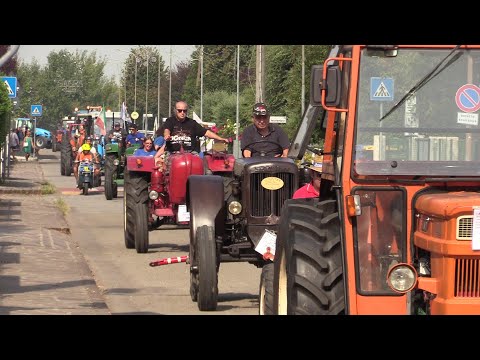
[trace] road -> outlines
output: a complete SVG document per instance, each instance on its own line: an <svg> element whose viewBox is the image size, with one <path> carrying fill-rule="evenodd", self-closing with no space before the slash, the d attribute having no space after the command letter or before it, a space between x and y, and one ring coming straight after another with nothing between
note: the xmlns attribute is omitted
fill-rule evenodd
<svg viewBox="0 0 480 360"><path fill-rule="evenodd" d="M258 290L261 270L248 263L222 263L219 272L219 291L218 306L215 312L200 312L196 303L192 302L189 292L189 266L183 263L150 268L149 263L158 259L175 256L188 255L189 241L188 230L157 230L150 233L150 244L149 253L139 254L133 249L125 249L123 232L123 189L119 188L118 198L107 201L101 188L96 191L91 191L88 196L80 195L80 191L76 189L73 175L69 177L60 175L59 152L43 149L40 162L45 179L56 186L59 194L69 206L67 219L73 239L77 242L88 264L112 314L228 314L249 315L258 314Z"/></svg>

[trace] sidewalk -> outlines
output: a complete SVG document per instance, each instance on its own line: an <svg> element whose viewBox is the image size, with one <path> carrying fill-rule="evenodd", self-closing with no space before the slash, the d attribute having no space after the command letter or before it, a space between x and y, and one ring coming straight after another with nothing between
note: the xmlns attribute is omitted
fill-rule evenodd
<svg viewBox="0 0 480 360"><path fill-rule="evenodd" d="M31 159L27 162L21 161L13 163L10 169L10 178L0 186L0 315L12 314L105 315L110 314L86 262L76 243L71 239L69 226L56 203L61 196L57 194L51 195L42 195L43 172L40 163Z"/></svg>

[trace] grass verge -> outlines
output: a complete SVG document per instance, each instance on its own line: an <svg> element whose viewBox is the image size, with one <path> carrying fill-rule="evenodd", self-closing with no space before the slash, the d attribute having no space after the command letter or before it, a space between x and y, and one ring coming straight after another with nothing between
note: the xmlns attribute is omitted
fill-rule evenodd
<svg viewBox="0 0 480 360"><path fill-rule="evenodd" d="M59 198L55 200L54 203L57 207L62 213L65 217L69 211L69 207L67 203L65 202L63 198Z"/></svg>
<svg viewBox="0 0 480 360"><path fill-rule="evenodd" d="M56 193L56 188L54 185L47 181L41 183L41 194L43 195L47 195Z"/></svg>

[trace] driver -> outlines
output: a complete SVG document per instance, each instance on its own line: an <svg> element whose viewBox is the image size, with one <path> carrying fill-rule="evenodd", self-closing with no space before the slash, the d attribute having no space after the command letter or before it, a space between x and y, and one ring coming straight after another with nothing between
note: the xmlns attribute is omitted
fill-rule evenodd
<svg viewBox="0 0 480 360"><path fill-rule="evenodd" d="M228 139L221 137L210 130L206 129L196 121L188 117L187 116L188 106L186 102L182 101L178 101L175 105L175 116L169 117L164 124L164 138L167 142L166 147L166 151L172 152L175 151L180 151L181 142L183 142L183 149L186 151L194 151L198 153L200 152L200 146L198 138L204 136L228 143Z"/></svg>
<svg viewBox="0 0 480 360"><path fill-rule="evenodd" d="M265 103L261 102L255 104L253 108L253 124L245 128L242 135L241 144L244 157L256 157L264 155L266 156L287 157L289 148L289 140L287 135L283 129L276 124L270 124L270 113ZM282 151L280 154L280 148L281 147Z"/></svg>
<svg viewBox="0 0 480 360"><path fill-rule="evenodd" d="M117 122L114 124L114 128L109 131L106 141L107 143L111 143L112 141L116 141L121 144L126 139L127 135L126 131L122 128L121 129L120 124L121 123Z"/></svg>
<svg viewBox="0 0 480 360"><path fill-rule="evenodd" d="M94 162L95 162L94 169L94 179L101 179L100 178L100 169L98 166L98 159L97 155L92 153L91 150L91 146L88 144L84 144L82 147L82 151L79 151L75 160L74 164L73 169L77 184L77 188L78 186L78 173L79 163L83 161ZM98 180L96 180L97 185L93 185L95 186L99 186L98 182Z"/></svg>

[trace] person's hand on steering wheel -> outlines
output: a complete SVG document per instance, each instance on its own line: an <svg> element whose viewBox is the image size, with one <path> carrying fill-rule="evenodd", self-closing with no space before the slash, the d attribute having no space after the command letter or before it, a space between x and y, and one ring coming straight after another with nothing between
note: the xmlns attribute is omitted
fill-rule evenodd
<svg viewBox="0 0 480 360"><path fill-rule="evenodd" d="M262 151L257 150L254 146L254 145L259 144L269 143L273 144L277 146L277 149L275 149L275 153L274 157L281 157L283 153L283 149L281 145L278 143L273 141L267 140L263 140L259 141L256 141L246 145L242 150L242 156L245 157L244 151L247 150L251 151L251 155L255 154L256 153L260 153L260 156L266 156L266 151L262 150Z"/></svg>

